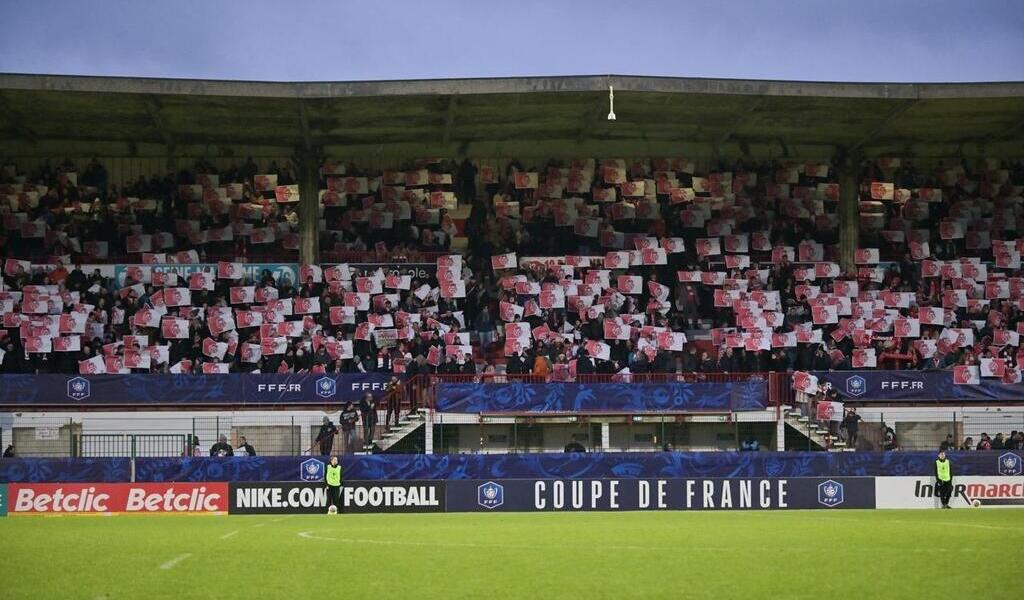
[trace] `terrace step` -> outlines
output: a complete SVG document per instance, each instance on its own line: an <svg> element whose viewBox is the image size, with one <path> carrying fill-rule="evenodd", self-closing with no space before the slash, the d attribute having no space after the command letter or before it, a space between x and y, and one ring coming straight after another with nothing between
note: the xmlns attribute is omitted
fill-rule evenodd
<svg viewBox="0 0 1024 600"><path fill-rule="evenodd" d="M377 444L381 450L385 451L424 425L425 421L423 414L418 412L411 417L407 415L399 420L399 425L389 431L381 431L377 437Z"/></svg>
<svg viewBox="0 0 1024 600"><path fill-rule="evenodd" d="M810 420L807 416L798 416L788 412L785 416L785 423L799 433L803 435L819 446L831 452L850 451L845 442L836 437L829 436L829 431L820 427L816 423L813 429L809 429L807 426Z"/></svg>

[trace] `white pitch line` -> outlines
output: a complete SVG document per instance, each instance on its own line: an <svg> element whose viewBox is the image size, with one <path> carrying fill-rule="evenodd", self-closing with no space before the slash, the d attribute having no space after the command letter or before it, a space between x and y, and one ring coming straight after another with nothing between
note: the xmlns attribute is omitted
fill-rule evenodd
<svg viewBox="0 0 1024 600"><path fill-rule="evenodd" d="M571 548L594 548L590 546L570 546L521 544L517 545L501 544L457 543L417 541L407 540L388 540L337 538L314 535L313 531L298 532L298 536L305 539L337 542L348 544L368 544L377 545L482 548L515 549L526 550L555 550ZM720 552L736 552L736 548L726 547L698 547L688 548L653 546L627 545L600 545L600 550L627 551L656 551L660 552L671 551ZM892 552L909 553L936 553L959 552L975 552L970 548L901 548L892 548ZM803 551L807 548L770 548L774 551ZM879 550L888 550L884 548Z"/></svg>
<svg viewBox="0 0 1024 600"><path fill-rule="evenodd" d="M893 519L885 519L884 523L891 523L915 526L920 525L951 526L1008 531L1024 531L1024 528L1000 526L940 520L930 521L912 521ZM806 515L798 515L804 519L812 519L821 522L833 522L837 521L855 523L864 523L861 520L839 516L819 517L810 517ZM967 510L965 509L956 509L959 510Z"/></svg>
<svg viewBox="0 0 1024 600"><path fill-rule="evenodd" d="M240 531L236 530L220 536L220 539L223 540L230 538L239 533L239 532Z"/></svg>
<svg viewBox="0 0 1024 600"><path fill-rule="evenodd" d="M1009 527L960 522L950 521L915 521L893 520L886 520L885 523L895 523L911 525L923 524L945 526L954 526L984 529L1010 531L1024 531L1024 528L1014 527Z"/></svg>
<svg viewBox="0 0 1024 600"><path fill-rule="evenodd" d="M192 556L192 553L187 553L169 560L158 567L162 570L168 570L173 568L179 563L183 561Z"/></svg>

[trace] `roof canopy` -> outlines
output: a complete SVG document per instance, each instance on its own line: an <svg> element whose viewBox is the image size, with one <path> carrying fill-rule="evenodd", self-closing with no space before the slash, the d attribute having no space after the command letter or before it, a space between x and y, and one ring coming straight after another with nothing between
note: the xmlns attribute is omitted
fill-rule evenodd
<svg viewBox="0 0 1024 600"><path fill-rule="evenodd" d="M744 149L756 145L860 148L870 156L904 146L958 148L966 155L1024 155L1024 82L955 84L830 83L617 76L594 76L362 82L288 83L0 74L0 140L26 142L49 141L157 143L172 147L193 144L269 145L295 148L392 144L445 145L511 141L592 142L700 143L716 152L727 145ZM608 121L608 86L614 86L616 121Z"/></svg>

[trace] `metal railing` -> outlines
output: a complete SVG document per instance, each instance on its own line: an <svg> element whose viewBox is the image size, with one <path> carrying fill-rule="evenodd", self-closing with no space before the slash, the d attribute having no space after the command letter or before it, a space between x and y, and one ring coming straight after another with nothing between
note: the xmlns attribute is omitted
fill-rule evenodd
<svg viewBox="0 0 1024 600"><path fill-rule="evenodd" d="M41 413L25 413L3 416L10 424L0 430L0 440L14 444L16 457L169 457L195 455L209 455L210 448L223 434L231 447L237 451L244 437L259 455L297 455L310 451L324 415L337 424L338 412L305 411L300 413L284 413L269 415L252 415L241 412L232 413L228 416L199 413L189 416L171 416L147 414L88 413L71 417L57 417ZM341 449L340 437L335 441L337 450Z"/></svg>
<svg viewBox="0 0 1024 600"><path fill-rule="evenodd" d="M108 457L173 457L187 455L189 435L185 434L75 434L73 456L85 458Z"/></svg>

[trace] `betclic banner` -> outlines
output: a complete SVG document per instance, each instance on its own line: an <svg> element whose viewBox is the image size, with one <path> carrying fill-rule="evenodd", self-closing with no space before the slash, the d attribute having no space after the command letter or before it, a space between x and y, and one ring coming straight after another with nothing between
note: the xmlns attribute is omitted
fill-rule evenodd
<svg viewBox="0 0 1024 600"><path fill-rule="evenodd" d="M17 483L8 485L6 509L10 515L27 514L106 514L211 513L226 512L228 508L228 483L52 483L30 484Z"/></svg>

